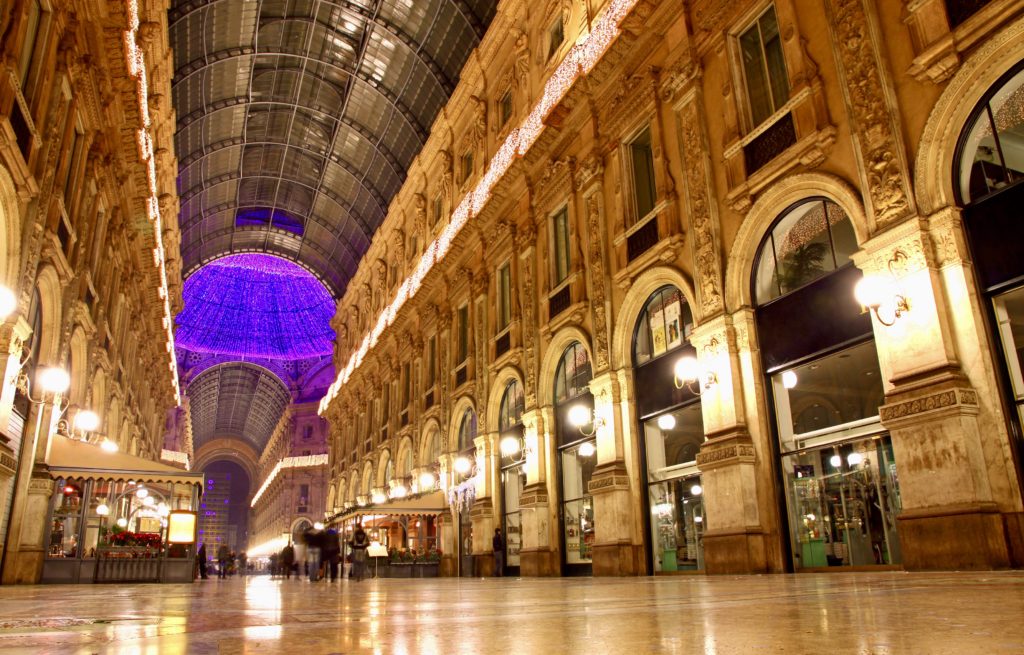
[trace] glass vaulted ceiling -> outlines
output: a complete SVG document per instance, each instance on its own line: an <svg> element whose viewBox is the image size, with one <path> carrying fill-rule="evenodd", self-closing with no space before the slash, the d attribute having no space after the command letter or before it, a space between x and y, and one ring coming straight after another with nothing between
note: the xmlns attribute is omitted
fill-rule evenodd
<svg viewBox="0 0 1024 655"><path fill-rule="evenodd" d="M181 204L182 254L187 275L213 259L236 252L267 252L295 260L316 273L337 297L343 292L417 153L423 146L433 120L452 92L464 63L494 15L496 0L177 0L170 13L170 29L175 61L173 94L178 123L176 146L180 169L178 183Z"/></svg>

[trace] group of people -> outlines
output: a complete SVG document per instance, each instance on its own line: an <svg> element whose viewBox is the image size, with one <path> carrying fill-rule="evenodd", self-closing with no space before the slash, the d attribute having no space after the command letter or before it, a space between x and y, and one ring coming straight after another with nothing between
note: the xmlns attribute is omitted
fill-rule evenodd
<svg viewBox="0 0 1024 655"><path fill-rule="evenodd" d="M225 543L218 547L216 555L218 578L227 578L229 574L237 572L243 575L249 566L247 555L243 552L237 554L229 548ZM201 579L208 579L209 568L206 544L202 543L197 552L197 573Z"/></svg>
<svg viewBox="0 0 1024 655"><path fill-rule="evenodd" d="M337 581L342 554L342 547L340 535L334 529L322 530L309 528L293 543L288 543L279 553L270 555L270 571L272 577L283 576L289 580L293 573L299 578L307 576L312 583L327 578L332 582ZM352 577L360 581L366 576L366 551L369 545L369 539L361 525L357 525L352 538L348 544L352 551Z"/></svg>

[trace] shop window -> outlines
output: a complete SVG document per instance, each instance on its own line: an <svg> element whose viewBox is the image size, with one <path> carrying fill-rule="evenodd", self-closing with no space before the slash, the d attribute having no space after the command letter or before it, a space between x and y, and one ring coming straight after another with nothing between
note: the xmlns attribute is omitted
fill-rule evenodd
<svg viewBox="0 0 1024 655"><path fill-rule="evenodd" d="M1024 364L1024 288L1018 288L994 298L995 313L1001 339L1003 345L1013 400L1020 420L1024 422Z"/></svg>
<svg viewBox="0 0 1024 655"><path fill-rule="evenodd" d="M555 404L562 404L588 392L592 371L587 350L578 342L574 342L564 352L556 372L555 385Z"/></svg>
<svg viewBox="0 0 1024 655"><path fill-rule="evenodd" d="M638 321L633 345L634 364L638 366L688 343L693 327L692 314L681 292L673 286L665 286L654 292L647 301Z"/></svg>
<svg viewBox="0 0 1024 655"><path fill-rule="evenodd" d="M977 109L962 140L958 155L958 189L961 204L969 204L1000 190L1024 178L1024 148L1021 144L1024 137L1024 62L991 91Z"/></svg>
<svg viewBox="0 0 1024 655"><path fill-rule="evenodd" d="M773 4L739 35L739 48L745 85L751 128L758 126L770 117L787 102L789 94L789 84L775 9Z"/></svg>
<svg viewBox="0 0 1024 655"><path fill-rule="evenodd" d="M475 448L474 440L477 435L477 421L475 411L470 408L464 412L460 422L458 437L458 448L459 452L466 452Z"/></svg>
<svg viewBox="0 0 1024 655"><path fill-rule="evenodd" d="M553 245L552 249L553 267L553 273L552 288L556 287L568 278L570 267L570 239L567 207L563 207L552 216Z"/></svg>
<svg viewBox="0 0 1024 655"><path fill-rule="evenodd" d="M499 125L503 127L511 120L513 111L513 99L511 90L506 90L499 99L498 104Z"/></svg>
<svg viewBox="0 0 1024 655"><path fill-rule="evenodd" d="M525 404L524 395L522 387L517 380L511 380L507 385L503 394L499 411L499 432L504 432L509 430L516 426L521 424L523 414L525 410Z"/></svg>
<svg viewBox="0 0 1024 655"><path fill-rule="evenodd" d="M699 475L654 483L649 486L649 501L651 512L651 527L653 566L655 572L671 572L704 569L703 535L707 527L702 491Z"/></svg>
<svg viewBox="0 0 1024 655"><path fill-rule="evenodd" d="M509 325L511 321L511 279L510 264L507 262L498 268L496 281L497 287L497 327L499 333L505 330Z"/></svg>
<svg viewBox="0 0 1024 655"><path fill-rule="evenodd" d="M755 296L759 305L793 291L849 263L851 255L858 249L855 233L848 217L838 205L827 199L816 198L803 201L787 210L776 222L765 239L758 256L755 280Z"/></svg>
<svg viewBox="0 0 1024 655"><path fill-rule="evenodd" d="M822 433L846 429L855 430L860 424L877 422L880 405L885 401L876 348L873 340L774 374L772 379L782 451L799 450L813 445Z"/></svg>
<svg viewBox="0 0 1024 655"><path fill-rule="evenodd" d="M560 454L563 507L563 523L565 550L565 563L569 565L588 564L592 561L592 548L594 541L594 516L593 499L589 492L589 483L593 475L596 463L592 442L584 443L562 450Z"/></svg>
<svg viewBox="0 0 1024 655"><path fill-rule="evenodd" d="M653 153L650 128L646 127L628 144L628 156L631 175L634 214L633 221L639 222L649 215L654 209L656 202L656 194Z"/></svg>
<svg viewBox="0 0 1024 655"><path fill-rule="evenodd" d="M668 469L682 465L695 463L698 452L705 440L701 404L696 402L649 419L643 423L649 475L653 479L664 478Z"/></svg>
<svg viewBox="0 0 1024 655"><path fill-rule="evenodd" d="M565 39L564 28L562 17L560 15L552 24L549 28L548 33L548 50L547 59L550 60L558 51Z"/></svg>
<svg viewBox="0 0 1024 655"><path fill-rule="evenodd" d="M506 547L506 567L519 567L521 563L520 554L522 543L522 524L520 500L526 483L525 469L521 465L502 471L502 485L504 505L504 527Z"/></svg>

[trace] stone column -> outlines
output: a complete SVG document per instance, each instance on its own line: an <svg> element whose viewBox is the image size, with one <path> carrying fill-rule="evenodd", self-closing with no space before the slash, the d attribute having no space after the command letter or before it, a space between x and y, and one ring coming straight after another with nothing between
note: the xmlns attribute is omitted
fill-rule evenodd
<svg viewBox="0 0 1024 655"><path fill-rule="evenodd" d="M52 401L33 405L26 423L18 465L17 481L12 491L13 498L8 529L9 540L5 545L2 584L36 584L41 579L44 545L45 523L49 514L49 503L53 487L45 461L40 457L34 457L35 453L46 452L57 413Z"/></svg>
<svg viewBox="0 0 1024 655"><path fill-rule="evenodd" d="M439 566L439 575L450 577L458 575L458 559L459 553L457 537L457 523L456 512L449 507L449 511L443 512L438 518L436 523L438 534L437 542L438 548L442 554ZM439 486L447 498L447 491L452 485L452 456L448 454L442 454L439 459Z"/></svg>
<svg viewBox="0 0 1024 655"><path fill-rule="evenodd" d="M704 535L705 569L708 574L725 574L765 572L769 569L767 535L760 510L755 447L745 423L742 377L734 327L730 316L722 315L695 328L691 341L696 348L701 369L706 377L698 382L701 386L702 411L706 440L697 457L697 464L701 472L707 525Z"/></svg>
<svg viewBox="0 0 1024 655"><path fill-rule="evenodd" d="M597 465L589 484L589 491L594 497L595 543L593 549L593 572L595 576L636 575L643 570L643 548L634 538L633 530L635 510L631 491L630 478L624 456L623 421L619 382L614 372L606 372L592 379L589 387L594 397L595 430L597 445Z"/></svg>
<svg viewBox="0 0 1024 655"><path fill-rule="evenodd" d="M471 512L473 536L474 575L485 576L493 576L494 562L492 542L497 504L493 493L494 481L498 476L499 459L498 454L498 433L494 432L475 438L477 473L475 477L475 499Z"/></svg>
<svg viewBox="0 0 1024 655"><path fill-rule="evenodd" d="M959 263L946 261L951 257L942 250L957 250L956 243L935 246L923 221L911 220L868 241L854 259L860 268L883 281L886 301L872 317L883 377L887 381L884 405L879 409L881 420L892 436L902 507L897 522L905 569L981 569L1009 567L1011 548L1002 512L1012 513L1019 504L1019 490L1008 450L1010 441L1001 417L996 386L976 387L974 383L986 384L978 354L973 353L970 369L962 366L960 350L966 347L956 333L974 318L969 285L964 287ZM896 317L894 298L904 297L909 307ZM947 299L948 293L957 298L955 303ZM988 416L983 430L982 415Z"/></svg>
<svg viewBox="0 0 1024 655"><path fill-rule="evenodd" d="M524 433L527 455L525 464L526 482L520 501L522 521L521 575L526 576L550 576L559 574L557 548L552 546L552 531L557 528L557 521L552 522L552 495L548 491L548 471L551 440L547 426L552 424L553 414L550 408L530 410L523 415Z"/></svg>

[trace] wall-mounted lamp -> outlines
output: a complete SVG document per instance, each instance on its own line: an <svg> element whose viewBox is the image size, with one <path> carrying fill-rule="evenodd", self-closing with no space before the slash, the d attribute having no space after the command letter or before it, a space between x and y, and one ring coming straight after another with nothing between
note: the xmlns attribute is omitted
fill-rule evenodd
<svg viewBox="0 0 1024 655"><path fill-rule="evenodd" d="M870 309L875 315L879 322L886 326L892 326L906 312L911 309L907 298L893 289L893 284L876 275L866 275L855 286L854 293L856 300L866 309ZM883 317L883 311L887 315ZM891 318L886 317L891 314Z"/></svg>
<svg viewBox="0 0 1024 655"><path fill-rule="evenodd" d="M474 466L473 461L468 456L460 455L454 460L453 465L454 470L461 475L468 476L471 472Z"/></svg>
<svg viewBox="0 0 1024 655"><path fill-rule="evenodd" d="M533 455L533 449L525 443L525 439L521 436L513 434L509 434L501 438L499 442L499 449L502 457L512 459L514 464L518 464L524 462L529 456Z"/></svg>
<svg viewBox="0 0 1024 655"><path fill-rule="evenodd" d="M573 406L569 409L567 417L570 424L578 429L581 434L587 437L593 437L605 424L604 418L594 414L593 410L582 404L578 404ZM586 426L590 426L589 431Z"/></svg>
<svg viewBox="0 0 1024 655"><path fill-rule="evenodd" d="M717 375L711 371L702 371L697 358L691 355L685 355L676 362L674 369L674 383L677 389L687 388L696 395L700 395L704 391L710 388L718 382Z"/></svg>
<svg viewBox="0 0 1024 655"><path fill-rule="evenodd" d="M370 500L374 504L381 504L386 502L388 498L383 489L377 488L372 491Z"/></svg>
<svg viewBox="0 0 1024 655"><path fill-rule="evenodd" d="M423 471L419 477L419 490L422 491L433 488L437 482L437 476L431 471Z"/></svg>

